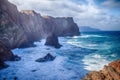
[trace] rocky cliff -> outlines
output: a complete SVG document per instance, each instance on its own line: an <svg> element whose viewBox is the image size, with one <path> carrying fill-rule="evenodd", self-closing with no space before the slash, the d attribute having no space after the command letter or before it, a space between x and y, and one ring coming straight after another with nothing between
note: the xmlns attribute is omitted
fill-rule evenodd
<svg viewBox="0 0 120 80"><path fill-rule="evenodd" d="M108 66L104 66L103 70L97 71L92 71L88 74L86 76L83 80L120 80L120 60L116 60L116 61L109 63Z"/></svg>
<svg viewBox="0 0 120 80"><path fill-rule="evenodd" d="M9 0L0 0L0 40L10 48L23 47L31 46L30 42L31 43L35 41L40 40L42 38L46 38L52 35L53 33L56 37L61 36L68 36L79 35L79 30L77 24L75 23L74 22L72 17L64 17L60 18L60 17L55 18L50 16L42 16L34 11L32 10L25 10L20 12L18 11L16 6L8 1Z"/></svg>
<svg viewBox="0 0 120 80"><path fill-rule="evenodd" d="M16 6L10 3L6 0L0 0L0 41L6 45L7 47L12 48L18 47L22 45L23 43L27 42L27 39L25 34L21 28L20 26L19 13Z"/></svg>
<svg viewBox="0 0 120 80"><path fill-rule="evenodd" d="M12 61L16 61L20 60L20 56L19 58L18 56L13 54L9 48L5 46L1 41L0 44L0 69L7 67L9 66L3 62L5 61L9 61L7 60Z"/></svg>
<svg viewBox="0 0 120 80"><path fill-rule="evenodd" d="M0 69L7 66L4 62L4 61L9 60L16 60L21 59L18 56L14 55L11 51L11 49L16 48L24 47L33 46L32 44L33 42L41 39L42 38L46 38L46 45L48 45L55 46L56 48L60 47L60 45L58 41L58 37L61 36L68 36L79 35L79 31L78 27L76 23L74 23L73 18L69 17L65 18L66 17L60 18L56 18L48 16L42 16L34 11L32 10L24 10L20 12L18 11L16 6L8 1L9 0L0 0Z"/></svg>

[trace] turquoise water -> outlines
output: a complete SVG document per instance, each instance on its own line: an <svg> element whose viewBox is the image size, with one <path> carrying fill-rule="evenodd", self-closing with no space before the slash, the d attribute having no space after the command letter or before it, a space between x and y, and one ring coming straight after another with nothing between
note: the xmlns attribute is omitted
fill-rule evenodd
<svg viewBox="0 0 120 80"><path fill-rule="evenodd" d="M44 38L41 42L37 42L33 43L38 46L34 47L21 49L16 49L12 50L14 54L16 54L22 57L23 58L19 61L15 62L9 62L11 61L5 62L10 65L10 67L2 70L0 70L0 80L4 78L5 76L7 79L8 80L12 80L14 76L18 76L18 80L78 80L82 79L85 75L87 73L90 71L96 70L97 71L102 69L104 65L106 65L110 62L114 60L120 59L120 32L87 32L85 33L81 33L81 36L67 37L60 37L59 40L60 44L64 45L60 49L56 49L52 47L48 46L44 46L45 41ZM51 53L52 55L56 56L56 59L53 61L42 63L35 62L35 60L46 55L47 53ZM34 71L36 72L31 72Z"/></svg>
<svg viewBox="0 0 120 80"><path fill-rule="evenodd" d="M120 59L120 32L112 32L106 31L108 32L103 31L105 32L90 32L82 33L81 36L76 36L71 38L66 42L74 46L77 46L77 48L69 50L70 55L66 54L70 58L69 60L77 63L79 64L82 62L76 61L77 57L79 57L79 59L77 60L83 59L80 61L83 61L83 64L86 64L85 69L90 70L98 70L100 69L109 62L114 61L112 60ZM81 56L74 56L76 55L80 54L79 55ZM85 48L81 50L79 48ZM85 49L87 50L84 50ZM71 55L73 56L70 56Z"/></svg>

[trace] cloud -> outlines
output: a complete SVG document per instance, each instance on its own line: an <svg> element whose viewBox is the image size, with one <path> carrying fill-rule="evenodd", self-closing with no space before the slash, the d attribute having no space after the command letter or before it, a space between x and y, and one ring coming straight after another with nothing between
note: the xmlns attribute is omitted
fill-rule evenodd
<svg viewBox="0 0 120 80"><path fill-rule="evenodd" d="M120 28L118 26L120 22L120 17L112 15L110 15L107 9L103 8L101 8L95 4L94 0L82 0L78 2L78 0L8 0L10 1L15 4L16 4L19 10L34 10L42 15L48 15L56 17L61 17L72 16L77 24L80 26L90 26L101 29L106 30L115 29L120 30ZM115 27L116 25L116 29Z"/></svg>
<svg viewBox="0 0 120 80"><path fill-rule="evenodd" d="M107 0L103 2L102 5L107 7L110 8L117 8L118 9L119 8L120 10L120 1L116 0Z"/></svg>

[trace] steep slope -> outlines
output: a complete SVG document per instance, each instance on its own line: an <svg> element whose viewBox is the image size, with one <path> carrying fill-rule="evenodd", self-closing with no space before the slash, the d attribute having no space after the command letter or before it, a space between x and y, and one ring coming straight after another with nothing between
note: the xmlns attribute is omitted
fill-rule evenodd
<svg viewBox="0 0 120 80"><path fill-rule="evenodd" d="M14 5L10 3L6 0L0 0L0 41L6 45L7 47L12 48L18 47L27 42L27 40L26 36L21 28L20 29L19 12L17 11L17 7Z"/></svg>

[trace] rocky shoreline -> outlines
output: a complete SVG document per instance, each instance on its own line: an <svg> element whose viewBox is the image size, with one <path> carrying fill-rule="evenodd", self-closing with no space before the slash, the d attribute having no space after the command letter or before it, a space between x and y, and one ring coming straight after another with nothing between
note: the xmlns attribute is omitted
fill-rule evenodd
<svg viewBox="0 0 120 80"><path fill-rule="evenodd" d="M38 41L43 38L47 39L46 40L45 46L46 45L52 46L56 48L60 48L61 46L59 43L58 37L61 36L69 36L80 35L79 29L77 25L74 21L72 17L56 17L46 16L42 16L34 11L32 10L24 10L19 12L16 5L15 5L11 3L7 0L0 0L0 68L6 67L6 64L3 62L10 60L15 61L20 59L21 58L16 55L14 55L11 51L11 49L18 48L32 47L36 45L33 45L33 42Z"/></svg>
<svg viewBox="0 0 120 80"><path fill-rule="evenodd" d="M53 46L56 48L60 48L61 46L59 43L58 37L61 36L69 36L80 35L79 29L77 25L74 21L72 17L56 17L46 16L42 16L34 11L32 10L25 10L20 12L18 11L16 6L8 1L9 0L0 0L0 69L2 69L8 67L8 65L4 62L7 61L17 61L21 59L21 58L11 52L11 49L18 48L22 48L27 47L34 46L32 42L37 41L45 37L46 41L45 45L48 45ZM84 79L82 80L120 80L120 60L116 60L118 61L111 62L108 66L104 66L103 70L97 71L92 71L86 75ZM50 60L54 60L56 58L49 55L48 55L43 58L41 58L36 61L41 62L42 62ZM48 60L45 60L46 59Z"/></svg>
<svg viewBox="0 0 120 80"><path fill-rule="evenodd" d="M102 70L98 71L92 71L86 75L83 79L84 80L120 80L120 60L115 60L117 61L114 61L110 63L106 66L104 66L104 68Z"/></svg>
<svg viewBox="0 0 120 80"><path fill-rule="evenodd" d="M0 0L0 41L5 44L5 45L11 49L18 48L33 46L34 46L33 43L35 41L37 41L43 38L45 38L48 46L49 44L54 43L49 41L56 41L56 43L50 46L59 47L58 39L56 39L60 36L71 36L80 35L79 29L77 25L74 21L72 17L56 17L46 16L42 16L38 13L33 10L24 10L19 12L16 6L8 1L9 0ZM50 37L51 36L53 37ZM49 38L51 39L48 39Z"/></svg>
<svg viewBox="0 0 120 80"><path fill-rule="evenodd" d="M10 49L6 47L3 43L0 42L0 69L6 68L10 65L8 65L5 63L3 62L6 61L19 61L21 58L18 56L13 54Z"/></svg>

